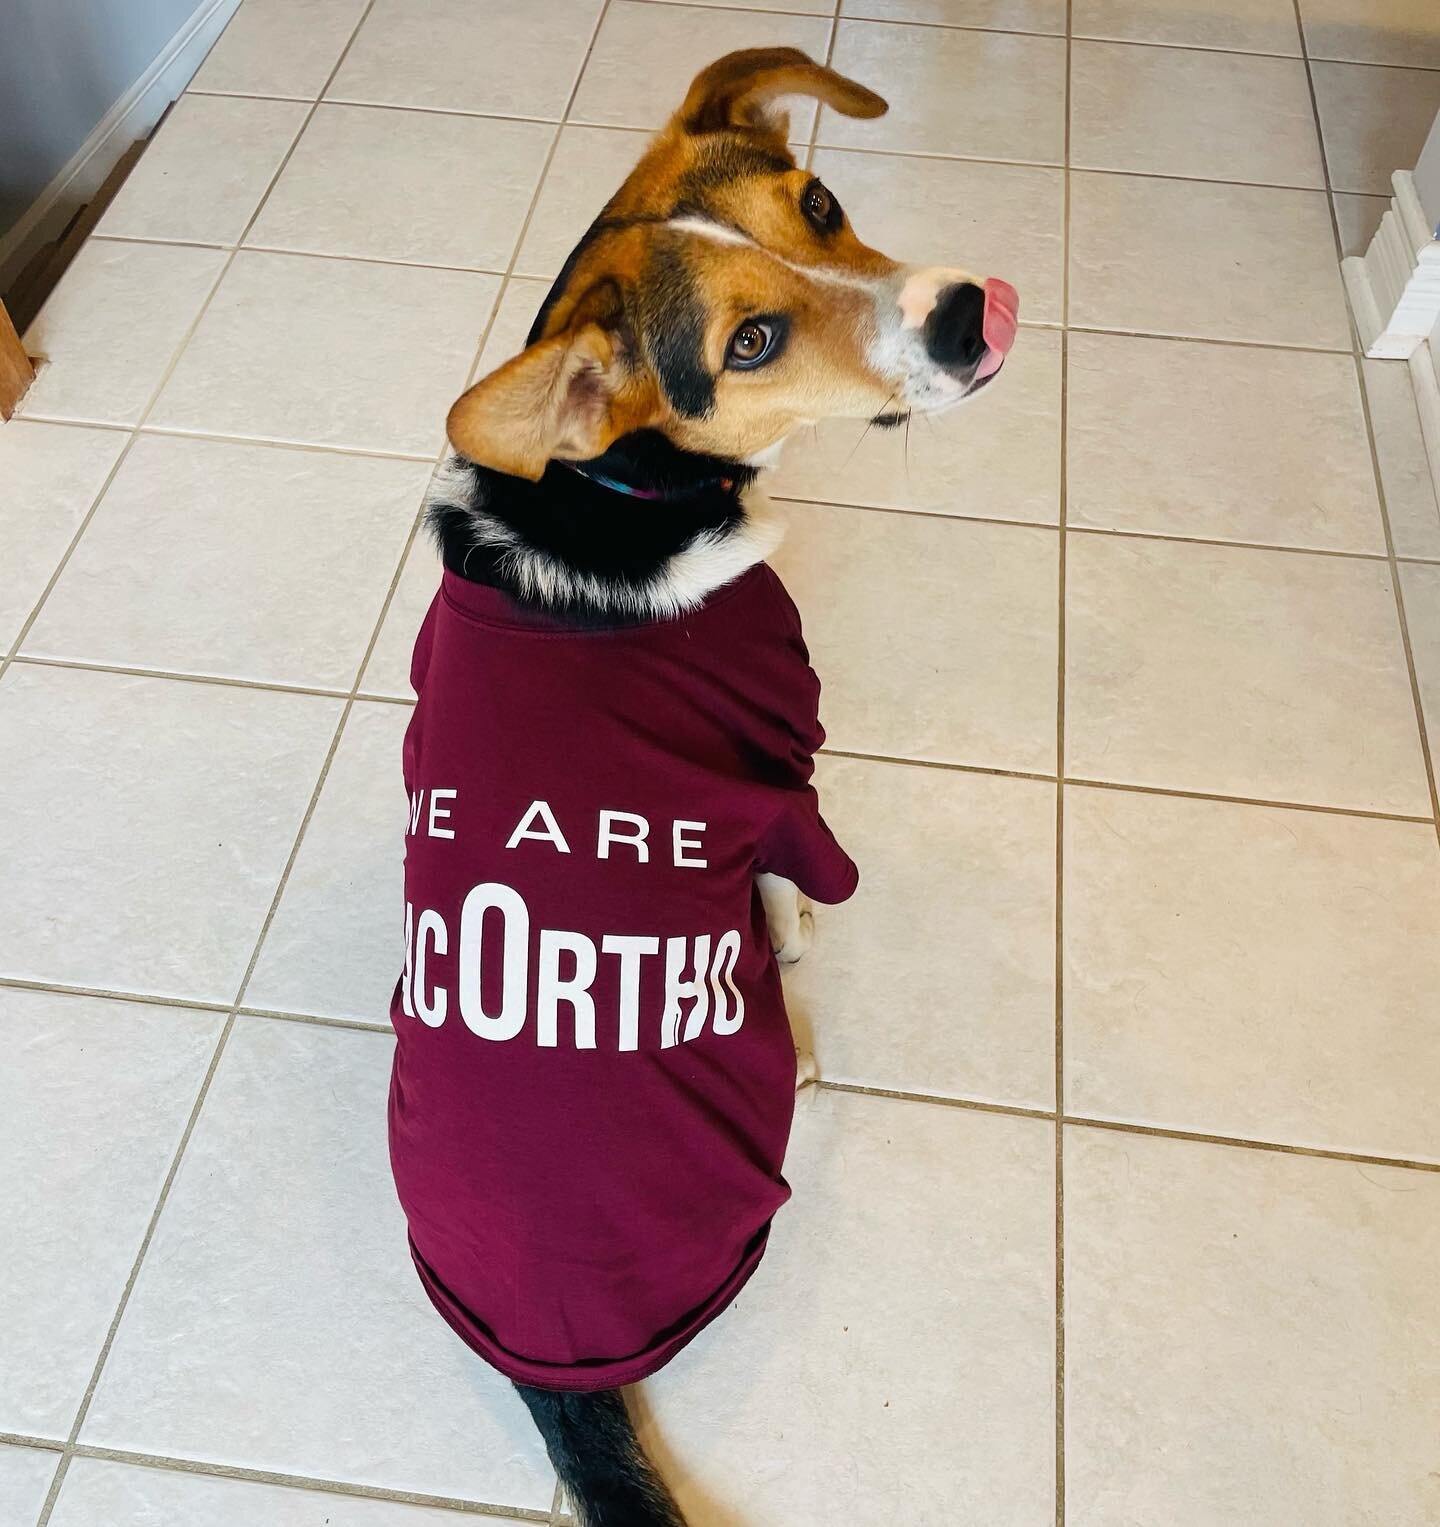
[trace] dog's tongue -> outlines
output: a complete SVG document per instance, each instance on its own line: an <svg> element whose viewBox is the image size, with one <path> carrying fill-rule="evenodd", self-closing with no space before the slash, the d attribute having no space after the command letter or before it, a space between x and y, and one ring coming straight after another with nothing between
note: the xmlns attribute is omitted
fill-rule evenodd
<svg viewBox="0 0 1440 1527"><path fill-rule="evenodd" d="M985 378L999 370L1016 337L1019 300L1016 290L1004 280L992 277L984 282L984 301L982 331L987 350L976 371L977 380Z"/></svg>

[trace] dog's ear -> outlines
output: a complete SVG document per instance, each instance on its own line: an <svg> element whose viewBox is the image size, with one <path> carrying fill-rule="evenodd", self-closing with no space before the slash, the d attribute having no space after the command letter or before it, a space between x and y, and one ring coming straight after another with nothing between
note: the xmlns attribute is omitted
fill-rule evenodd
<svg viewBox="0 0 1440 1527"><path fill-rule="evenodd" d="M508 474L538 481L550 459L586 460L601 454L615 439L652 421L658 410L658 395L648 375L628 365L626 342L619 332L592 320L538 341L479 381L458 399L447 416L447 436L456 450L469 459Z"/></svg>
<svg viewBox="0 0 1440 1527"><path fill-rule="evenodd" d="M739 129L770 131L784 127L767 110L782 95L812 96L848 117L875 118L888 111L887 101L869 89L814 61L800 49L781 47L739 50L714 61L696 76L678 113L678 121L687 132L700 133Z"/></svg>

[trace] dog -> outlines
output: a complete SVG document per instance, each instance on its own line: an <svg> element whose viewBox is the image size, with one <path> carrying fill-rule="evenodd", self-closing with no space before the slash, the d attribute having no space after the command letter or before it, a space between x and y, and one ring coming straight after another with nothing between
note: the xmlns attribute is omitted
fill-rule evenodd
<svg viewBox="0 0 1440 1527"><path fill-rule="evenodd" d="M407 793L405 963L391 1012L398 1038L389 1110L392 1163L417 1271L437 1310L467 1344L517 1385L584 1527L678 1527L683 1515L636 1440L621 1390L653 1373L730 1304L761 1258L772 1217L790 1194L781 1172L796 1087L796 1062L776 966L802 957L813 933L810 905L848 898L859 873L824 823L810 778L819 746L818 691L794 607L765 561L780 533L751 488L792 429L829 415L865 418L882 427L956 404L994 380L1015 337L1017 300L1010 286L953 267L904 267L860 242L831 191L793 161L777 99L802 94L858 119L883 114L883 99L791 48L737 51L708 66L568 258L539 310L523 351L466 391L447 416L452 453L429 493L428 518L443 555L443 583L418 635L411 677L419 700L404 743Z"/></svg>

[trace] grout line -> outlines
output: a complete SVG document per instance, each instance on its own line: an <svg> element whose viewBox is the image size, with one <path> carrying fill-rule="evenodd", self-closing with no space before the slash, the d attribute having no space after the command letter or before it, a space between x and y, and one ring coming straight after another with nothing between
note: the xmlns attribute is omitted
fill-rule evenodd
<svg viewBox="0 0 1440 1527"><path fill-rule="evenodd" d="M345 1029L363 1032L393 1035L394 1031L390 1022L371 1021L248 1006L243 1006L237 1010L240 1016L252 1017L281 1022L297 1023L320 1027Z"/></svg>
<svg viewBox="0 0 1440 1527"><path fill-rule="evenodd" d="M1064 528L1071 534L1247 550L1381 562L1387 561L1386 552L1347 551L1339 549L1247 541L1100 526L1061 524L1059 520L1047 521L909 507L891 504L849 502L835 497L822 499L778 492L767 495L774 504L788 503L809 507L830 507L931 519L955 523L1008 526L1054 532ZM1062 392L1068 367L1068 333L1061 330Z"/></svg>
<svg viewBox="0 0 1440 1527"><path fill-rule="evenodd" d="M34 1436L26 1434L0 1431L0 1445L22 1447L59 1453L63 1451L64 1444L57 1439Z"/></svg>
<svg viewBox="0 0 1440 1527"><path fill-rule="evenodd" d="M79 1444L73 1451L75 1456L157 1470L281 1486L315 1493L425 1506L480 1517L501 1517L546 1524L548 1516L534 1509L403 1490L397 1490L311 1476L121 1449Z"/></svg>
<svg viewBox="0 0 1440 1527"><path fill-rule="evenodd" d="M998 1103L988 1100L834 1081L821 1077L816 1084L824 1090L860 1096L875 1097L974 1112L1027 1119L1078 1128L1248 1150L1428 1173L1440 1173L1440 1162L1408 1157L1383 1155L1262 1140L1245 1136L1229 1135L1078 1114L1027 1105Z"/></svg>
<svg viewBox="0 0 1440 1527"><path fill-rule="evenodd" d="M165 426L146 425L139 426L139 433L150 436L257 446L262 448L339 455L347 457L417 463L433 469L435 455L326 444L315 442L295 441L234 434L229 435Z"/></svg>
<svg viewBox="0 0 1440 1527"><path fill-rule="evenodd" d="M1132 1122L1066 1114L1059 1120L1065 1126L1188 1142L1264 1152L1430 1173L1440 1173L1440 1162L1436 1162L1266 1141L1247 1137L1214 1134L1207 1132L1145 1125Z"/></svg>
<svg viewBox="0 0 1440 1527"><path fill-rule="evenodd" d="M1121 791L1184 799L1211 801L1217 803L1306 812L1362 819L1430 825L1432 818L1425 815L1383 811L1357 807L1334 806L1305 802L1188 790L1175 787L1161 787L1067 775L1064 780L1065 786Z"/></svg>
<svg viewBox="0 0 1440 1527"><path fill-rule="evenodd" d="M922 759L824 746L819 755L916 768L923 768L1100 790L1109 790L1288 811L1302 811L1353 818L1429 825L1432 819L1427 815L1380 811L1367 808L1336 806L1271 798L1253 797L1139 784L1066 774L1062 777L1045 773L931 759Z"/></svg>
<svg viewBox="0 0 1440 1527"><path fill-rule="evenodd" d="M344 700L350 696L351 690L314 687L272 681L244 679L214 674L193 673L157 668L106 663L99 661L69 659L41 654L18 654L11 660L18 665L63 669L163 679L178 682L196 683Z"/></svg>
<svg viewBox="0 0 1440 1527"><path fill-rule="evenodd" d="M423 269L470 275L498 277L503 273L491 267L463 265L417 260L405 260L373 254L352 254L251 243L236 246L238 252L275 254L288 257L390 266L406 269Z"/></svg>
<svg viewBox="0 0 1440 1527"><path fill-rule="evenodd" d="M1206 335L1174 333L1166 331L1129 329L1113 326L1068 323L1064 326L1071 333L1102 335L1115 335L1134 338L1227 346L1245 349L1276 350L1295 353L1349 355L1349 348L1314 344L1314 345L1252 339L1232 339ZM1032 327L1055 327L1037 324Z"/></svg>
<svg viewBox="0 0 1440 1527"><path fill-rule="evenodd" d="M841 15L842 0L835 0L830 15L827 42L822 62L827 69L832 66ZM813 106L813 119L803 163L804 170L812 171L824 105L817 99Z"/></svg>
<svg viewBox="0 0 1440 1527"><path fill-rule="evenodd" d="M1404 592L1397 559L1385 485L1376 442L1364 368L1364 355L1353 313L1350 317L1351 355L1371 459L1372 471L1383 530L1398 624L1411 692L1422 760L1431 807L1431 819L1440 840L1440 790L1437 786L1436 765L1430 746L1422 695L1405 606ZM1344 248L1335 203L1312 65L1305 38L1299 0L1293 0L1317 137L1320 143L1336 262L1344 262Z"/></svg>
<svg viewBox="0 0 1440 1527"><path fill-rule="evenodd" d="M1054 894L1054 1068L1055 1072L1054 1185L1054 1455L1055 1527L1066 1527L1066 1373L1064 1201L1064 1130L1058 1121L1065 1108L1064 1057L1064 857L1066 745L1066 636L1068 524L1068 410L1070 290L1072 119L1073 109L1073 0L1066 0L1066 33L1064 103L1064 171L1062 189L1061 307L1062 319L1060 366L1056 695L1055 889Z"/></svg>
<svg viewBox="0 0 1440 1527"><path fill-rule="evenodd" d="M977 1099L915 1092L908 1090L834 1081L821 1077L814 1084L823 1090L853 1095L927 1104L954 1109L1030 1119L1054 1123L1056 1116L1053 1110L1032 1106L1006 1104Z"/></svg>
<svg viewBox="0 0 1440 1527"><path fill-rule="evenodd" d="M171 1007L183 1010L213 1014L229 1014L233 1008L231 1004L130 991L115 990L53 981L43 981L30 978L0 975L0 988L83 997L90 997L136 1004Z"/></svg>
<svg viewBox="0 0 1440 1527"><path fill-rule="evenodd" d="M419 454L236 434L221 434L168 426L119 424L111 421L28 413L14 419L19 424L40 424L55 427L105 431L121 434L138 433L145 436L205 441L224 444L257 446L262 448L320 453L379 460L412 462L434 468L434 454Z"/></svg>
<svg viewBox="0 0 1440 1527"><path fill-rule="evenodd" d="M164 239L127 233L96 233L89 236L89 242L112 242L129 244L158 245L169 248L184 247L238 253L269 253L289 257L434 270L471 275L498 276L502 273L492 267L451 264L411 259L404 260L369 253L359 254L242 242L234 244L193 240Z"/></svg>
<svg viewBox="0 0 1440 1527"><path fill-rule="evenodd" d="M487 120L499 120L521 122L553 127L558 125L560 118L516 112L482 111L455 106L445 107L430 107L334 96L321 97L317 105L381 111L404 111L419 114Z"/></svg>

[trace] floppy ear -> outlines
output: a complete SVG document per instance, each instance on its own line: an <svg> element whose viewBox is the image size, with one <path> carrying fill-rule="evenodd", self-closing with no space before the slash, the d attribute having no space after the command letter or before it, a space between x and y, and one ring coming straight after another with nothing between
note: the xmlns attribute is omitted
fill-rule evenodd
<svg viewBox="0 0 1440 1527"><path fill-rule="evenodd" d="M648 376L632 374L620 334L593 321L534 343L465 392L450 409L446 425L449 441L464 457L505 473L538 481L550 459L586 460L601 454L615 439L651 421L657 411L658 397Z"/></svg>
<svg viewBox="0 0 1440 1527"><path fill-rule="evenodd" d="M783 95L813 96L848 117L875 118L888 111L887 102L877 94L813 60L798 48L779 47L740 50L724 56L703 69L692 83L678 115L681 125L691 133L716 132L734 128L768 130L778 125L765 114L768 106Z"/></svg>

